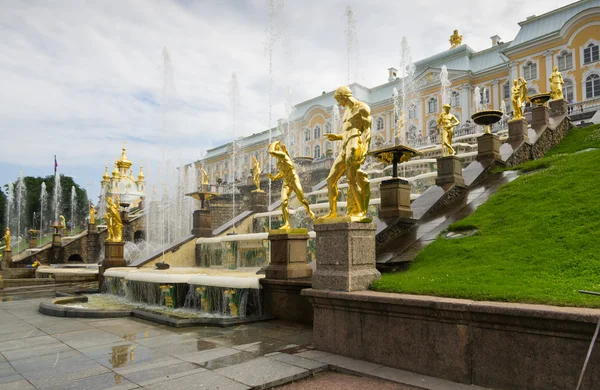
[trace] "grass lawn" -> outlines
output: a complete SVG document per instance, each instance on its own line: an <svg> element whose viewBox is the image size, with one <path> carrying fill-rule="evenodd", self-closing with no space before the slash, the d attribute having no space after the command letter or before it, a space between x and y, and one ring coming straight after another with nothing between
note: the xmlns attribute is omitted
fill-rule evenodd
<svg viewBox="0 0 600 390"><path fill-rule="evenodd" d="M581 294L577 290L600 291L600 129L598 125L582 129L572 129L568 136L542 159L526 163L514 168L524 172L523 176L504 186L472 215L450 226L448 230L455 231L473 226L480 230L475 236L458 239L439 238L419 253L408 271L383 275L382 279L373 283L372 290L443 296L470 299L553 304L558 305L600 307L600 297ZM587 148L599 148L598 150L574 153Z"/></svg>

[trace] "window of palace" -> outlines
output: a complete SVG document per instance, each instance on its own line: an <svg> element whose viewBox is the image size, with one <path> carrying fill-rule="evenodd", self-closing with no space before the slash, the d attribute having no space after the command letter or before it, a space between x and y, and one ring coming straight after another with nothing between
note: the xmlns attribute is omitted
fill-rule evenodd
<svg viewBox="0 0 600 390"><path fill-rule="evenodd" d="M598 97L600 97L600 76L596 74L592 74L587 77L585 82L586 98L587 99Z"/></svg>
<svg viewBox="0 0 600 390"><path fill-rule="evenodd" d="M523 76L525 80L529 80L536 79L537 77L537 64L534 63L530 61L526 63L526 64L523 68Z"/></svg>
<svg viewBox="0 0 600 390"><path fill-rule="evenodd" d="M436 135L437 133L437 125L436 121L433 120L429 122L428 128L428 132L429 136Z"/></svg>
<svg viewBox="0 0 600 390"><path fill-rule="evenodd" d="M320 126L316 126L314 130L314 138L315 140L320 138L321 136L321 130Z"/></svg>
<svg viewBox="0 0 600 390"><path fill-rule="evenodd" d="M307 145L307 147L305 147L305 155L306 157L310 157L310 149Z"/></svg>
<svg viewBox="0 0 600 390"><path fill-rule="evenodd" d="M456 107L460 107L460 94L457 92L455 91L451 93L450 102L451 106Z"/></svg>
<svg viewBox="0 0 600 390"><path fill-rule="evenodd" d="M562 90L564 98L568 103L570 100L574 100L574 86L572 81L568 79L565 79L564 82Z"/></svg>
<svg viewBox="0 0 600 390"><path fill-rule="evenodd" d="M559 71L564 71L572 68L573 66L573 57L572 53L565 51L564 51L558 56L557 60L557 64Z"/></svg>
<svg viewBox="0 0 600 390"><path fill-rule="evenodd" d="M480 89L480 93L481 103L484 104L489 104L490 100L490 92L489 88L486 88L484 87Z"/></svg>
<svg viewBox="0 0 600 390"><path fill-rule="evenodd" d="M511 90L509 82L506 82L503 86L503 99L509 99L511 96Z"/></svg>
<svg viewBox="0 0 600 390"><path fill-rule="evenodd" d="M330 134L331 132L331 125L330 123L326 123L325 126L325 132L326 134Z"/></svg>
<svg viewBox="0 0 600 390"><path fill-rule="evenodd" d="M428 105L428 113L433 113L437 112L438 108L438 103L436 98L430 98L427 103Z"/></svg>
<svg viewBox="0 0 600 390"><path fill-rule="evenodd" d="M383 130L384 128L384 122L383 118L379 117L376 122L376 130L379 131Z"/></svg>
<svg viewBox="0 0 600 390"><path fill-rule="evenodd" d="M330 141L326 141L325 144L325 150L328 151L326 150L330 150L334 149L332 147L332 143Z"/></svg>
<svg viewBox="0 0 600 390"><path fill-rule="evenodd" d="M320 146L318 145L317 144L314 148L314 158L320 158L321 154Z"/></svg>
<svg viewBox="0 0 600 390"><path fill-rule="evenodd" d="M411 104L409 108L409 114L408 112L409 119L415 119L417 115L416 116L417 109L416 111L416 106L415 104Z"/></svg>
<svg viewBox="0 0 600 390"><path fill-rule="evenodd" d="M310 141L310 131L311 130L307 129L305 131L305 141Z"/></svg>
<svg viewBox="0 0 600 390"><path fill-rule="evenodd" d="M584 64L587 64L599 61L600 59L600 54L599 45L594 43L590 43L584 50Z"/></svg>

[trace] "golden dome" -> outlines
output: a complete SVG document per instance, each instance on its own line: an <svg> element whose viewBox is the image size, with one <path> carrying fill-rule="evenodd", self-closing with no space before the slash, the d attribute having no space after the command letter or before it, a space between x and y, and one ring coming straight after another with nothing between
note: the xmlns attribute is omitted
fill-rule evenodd
<svg viewBox="0 0 600 390"><path fill-rule="evenodd" d="M142 169L144 168L140 165L140 171L138 175L138 182L144 182L145 180L145 176Z"/></svg>
<svg viewBox="0 0 600 390"><path fill-rule="evenodd" d="M112 172L112 176L114 179L118 179L120 178L120 174L118 169L117 167L118 163L115 163L115 166Z"/></svg>
<svg viewBox="0 0 600 390"><path fill-rule="evenodd" d="M108 172L108 165L105 166L105 171L102 177L102 183L106 183L110 181L110 176Z"/></svg>
<svg viewBox="0 0 600 390"><path fill-rule="evenodd" d="M133 163L129 160L128 159L126 155L126 149L124 146L122 149L122 155L120 159L116 161L116 166L117 164L118 168L129 169L132 165Z"/></svg>

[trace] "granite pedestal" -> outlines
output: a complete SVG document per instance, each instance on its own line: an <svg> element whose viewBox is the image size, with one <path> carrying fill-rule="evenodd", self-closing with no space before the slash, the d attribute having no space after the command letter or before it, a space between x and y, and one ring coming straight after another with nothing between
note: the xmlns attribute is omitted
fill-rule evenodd
<svg viewBox="0 0 600 390"><path fill-rule="evenodd" d="M354 291L367 290L372 281L380 278L380 274L375 267L375 237L376 225L372 223L343 222L341 223L333 223L315 224L314 229L316 233L316 270L312 278L312 288L318 290L345 291Z"/></svg>
<svg viewBox="0 0 600 390"><path fill-rule="evenodd" d="M307 263L307 244L309 237L308 233L306 229L295 229L288 232L275 230L270 232L268 238L270 242L270 263L267 267L265 273L267 279L277 279L282 280L304 278L312 276L312 269Z"/></svg>
<svg viewBox="0 0 600 390"><path fill-rule="evenodd" d="M32 236L31 238L30 236L28 243L29 243L29 247L30 249L34 249L37 248L38 241L37 236Z"/></svg>
<svg viewBox="0 0 600 390"><path fill-rule="evenodd" d="M436 185L441 186L448 184L454 184L455 186L464 187L464 179L462 173L462 164L460 160L457 156L447 156L443 157L437 158L437 172Z"/></svg>
<svg viewBox="0 0 600 390"><path fill-rule="evenodd" d="M541 106L537 106L532 109L532 119L531 124L532 128L537 129L542 129L547 127L550 114L549 108L543 105Z"/></svg>
<svg viewBox="0 0 600 390"><path fill-rule="evenodd" d="M124 258L124 242L113 242L105 241L104 245L105 251L105 256L102 262L102 266L106 269L114 267L123 267L128 266Z"/></svg>
<svg viewBox="0 0 600 390"><path fill-rule="evenodd" d="M193 224L191 232L194 236L199 237L212 237L213 230L212 227L212 217L209 209L201 209L199 210L195 210L193 214Z"/></svg>
<svg viewBox="0 0 600 390"><path fill-rule="evenodd" d="M380 195L381 201L379 214L379 218L413 218L413 213L410 207L410 193L411 187L408 181L398 178L391 178L393 179L383 181L380 186Z"/></svg>
<svg viewBox="0 0 600 390"><path fill-rule="evenodd" d="M483 163L491 163L495 161L502 161L500 153L500 142L499 137L495 134L488 133L490 134L483 134L477 138L478 144L478 148L477 161Z"/></svg>
<svg viewBox="0 0 600 390"><path fill-rule="evenodd" d="M550 115L551 117L564 115L568 113L568 107L567 103L565 99L560 99L558 100L551 100L549 103L550 111Z"/></svg>
<svg viewBox="0 0 600 390"><path fill-rule="evenodd" d="M61 247L61 234L58 233L54 233L52 236L52 247Z"/></svg>
<svg viewBox="0 0 600 390"><path fill-rule="evenodd" d="M98 231L97 226L98 225L94 224L88 223L88 233L96 233Z"/></svg>
<svg viewBox="0 0 600 390"><path fill-rule="evenodd" d="M9 251L5 250L4 253L2 261L2 269L6 269L11 267L12 263L12 252L10 249Z"/></svg>
<svg viewBox="0 0 600 390"><path fill-rule="evenodd" d="M521 118L522 119L513 119L508 122L509 134L507 142L512 143L529 142L528 133L528 124L525 119Z"/></svg>
<svg viewBox="0 0 600 390"><path fill-rule="evenodd" d="M250 208L254 213L267 212L268 210L268 197L267 193L261 190L254 190L250 192Z"/></svg>

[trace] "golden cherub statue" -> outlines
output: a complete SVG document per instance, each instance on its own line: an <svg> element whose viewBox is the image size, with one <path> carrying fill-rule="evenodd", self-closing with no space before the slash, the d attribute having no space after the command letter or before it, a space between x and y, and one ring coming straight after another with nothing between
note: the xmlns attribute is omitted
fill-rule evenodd
<svg viewBox="0 0 600 390"><path fill-rule="evenodd" d="M95 225L95 208L93 204L94 203L90 203L89 216L89 222L91 225Z"/></svg>
<svg viewBox="0 0 600 390"><path fill-rule="evenodd" d="M564 82L561 74L558 70L558 66L553 66L553 72L549 78L550 84L550 95L553 100L557 100L564 99L562 89Z"/></svg>
<svg viewBox="0 0 600 390"><path fill-rule="evenodd" d="M527 83L525 79L521 77L518 79L513 81L512 94L511 99L513 110L513 120L521 119L523 118L522 107L527 98L527 91L526 87Z"/></svg>
<svg viewBox="0 0 600 390"><path fill-rule="evenodd" d="M454 127L460 124L458 120L454 115L450 113L451 106L448 104L443 104L443 112L439 116L437 122L437 126L440 133L442 148L442 156L452 156L456 154L456 153L452 146L452 140L454 133Z"/></svg>
<svg viewBox="0 0 600 390"><path fill-rule="evenodd" d="M108 237L105 241L112 242L122 242L122 223L119 206L113 202L112 198L108 197L107 200L106 219L107 221Z"/></svg>
<svg viewBox="0 0 600 390"><path fill-rule="evenodd" d="M462 35L459 35L458 30L454 30L453 34L451 35L449 40L451 44L451 49L460 46L462 43Z"/></svg>
<svg viewBox="0 0 600 390"><path fill-rule="evenodd" d="M369 106L353 97L351 90L346 86L341 86L335 92L334 97L340 106L345 108L342 127L343 134L324 134L331 141L342 141L340 151L333 164L327 179L327 184L330 212L327 216L320 218L319 220L333 219L337 217L338 182L342 175L346 174L348 186L347 215L351 221L362 222L370 222L367 213L370 197L370 184L367 174L360 169L365 160L371 141L371 129L372 119Z"/></svg>
<svg viewBox="0 0 600 390"><path fill-rule="evenodd" d="M269 145L268 152L271 156L275 157L277 161L277 166L280 172L275 176L268 172L268 177L273 181L278 180L283 178L283 182L281 193L281 205L284 223L279 229L290 229L290 221L288 207L290 198L292 191L296 194L297 198L306 209L311 219L315 219L315 214L310 210L308 202L305 198L300 179L294 167L293 161L284 145L279 141L275 141Z"/></svg>
<svg viewBox="0 0 600 390"><path fill-rule="evenodd" d="M260 188L260 181L261 169L259 161L257 160L255 156L254 155L253 160L252 169L253 181L256 187L256 189L252 191L255 192L263 192Z"/></svg>
<svg viewBox="0 0 600 390"><path fill-rule="evenodd" d="M202 167L201 170L201 183L204 185L208 185L209 183L208 174Z"/></svg>
<svg viewBox="0 0 600 390"><path fill-rule="evenodd" d="M5 251L10 252L11 250L11 233L9 227L6 227L4 238L5 240Z"/></svg>

